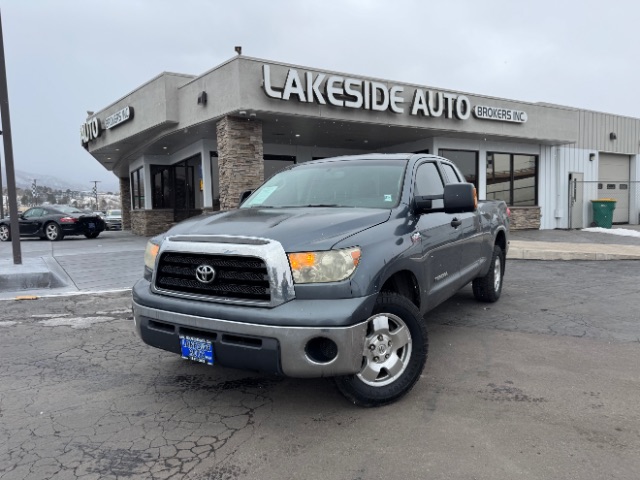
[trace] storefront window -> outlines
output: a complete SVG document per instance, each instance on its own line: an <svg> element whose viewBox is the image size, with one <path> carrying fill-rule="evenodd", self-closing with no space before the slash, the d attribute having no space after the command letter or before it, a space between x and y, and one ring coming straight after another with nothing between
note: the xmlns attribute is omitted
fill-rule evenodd
<svg viewBox="0 0 640 480"><path fill-rule="evenodd" d="M154 209L159 208L173 208L174 204L172 192L173 190L173 183L172 170L170 166L159 166L153 165L151 166L152 184L152 204Z"/></svg>
<svg viewBox="0 0 640 480"><path fill-rule="evenodd" d="M487 152L487 199L504 200L509 206L532 206L537 205L537 166L538 156L532 155L512 154Z"/></svg>
<svg viewBox="0 0 640 480"><path fill-rule="evenodd" d="M463 174L466 182L473 183L478 189L478 152L476 151L457 150L447 149L439 149L439 156L451 160Z"/></svg>
<svg viewBox="0 0 640 480"><path fill-rule="evenodd" d="M131 173L131 181L132 203L132 209L144 209L144 180L143 169L141 166L140 168Z"/></svg>

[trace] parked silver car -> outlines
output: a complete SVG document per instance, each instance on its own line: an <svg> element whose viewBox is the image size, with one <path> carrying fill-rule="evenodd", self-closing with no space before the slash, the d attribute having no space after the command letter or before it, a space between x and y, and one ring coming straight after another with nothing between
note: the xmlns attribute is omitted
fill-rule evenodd
<svg viewBox="0 0 640 480"><path fill-rule="evenodd" d="M121 210L107 210L104 219L106 226L106 230L122 230L122 221Z"/></svg>

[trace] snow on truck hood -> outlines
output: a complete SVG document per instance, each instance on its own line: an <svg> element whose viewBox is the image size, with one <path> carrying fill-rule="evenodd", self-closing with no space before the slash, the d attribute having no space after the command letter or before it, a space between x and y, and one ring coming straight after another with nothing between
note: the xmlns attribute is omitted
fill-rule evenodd
<svg viewBox="0 0 640 480"><path fill-rule="evenodd" d="M339 241L366 229L385 222L389 219L391 210L385 209L351 208L332 208L315 207L311 208L247 208L211 215L194 217L179 224L168 231L166 236L178 235L231 235L267 238L279 241L286 252L324 250L328 250Z"/></svg>

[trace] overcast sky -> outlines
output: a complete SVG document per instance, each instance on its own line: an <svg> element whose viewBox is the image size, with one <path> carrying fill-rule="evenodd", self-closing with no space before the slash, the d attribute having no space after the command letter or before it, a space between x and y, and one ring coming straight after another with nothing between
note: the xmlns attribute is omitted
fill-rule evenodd
<svg viewBox="0 0 640 480"><path fill-rule="evenodd" d="M533 102L541 101L636 117L640 117L640 37L639 30L640 3L634 0L582 1L517 0L493 1L472 0L420 1L317 0L313 1L133 0L0 0L6 59L16 169L64 177L89 186L90 179L116 184L116 179L80 146L79 128L89 110L98 111L163 71L200 74L235 55L234 45L241 45L246 56L396 81Z"/></svg>

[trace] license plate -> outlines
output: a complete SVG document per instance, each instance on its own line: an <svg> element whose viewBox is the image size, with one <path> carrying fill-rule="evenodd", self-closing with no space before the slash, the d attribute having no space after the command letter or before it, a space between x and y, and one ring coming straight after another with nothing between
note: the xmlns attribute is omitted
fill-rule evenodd
<svg viewBox="0 0 640 480"><path fill-rule="evenodd" d="M213 346L211 341L188 336L180 336L181 354L182 358L213 366L214 360Z"/></svg>
<svg viewBox="0 0 640 480"><path fill-rule="evenodd" d="M93 223L88 223L88 228L91 229L95 229L95 224Z"/></svg>

